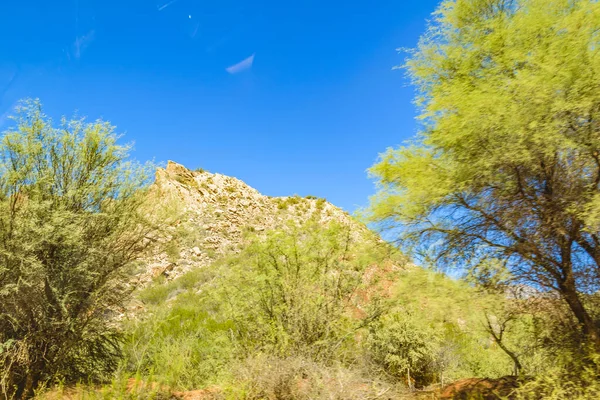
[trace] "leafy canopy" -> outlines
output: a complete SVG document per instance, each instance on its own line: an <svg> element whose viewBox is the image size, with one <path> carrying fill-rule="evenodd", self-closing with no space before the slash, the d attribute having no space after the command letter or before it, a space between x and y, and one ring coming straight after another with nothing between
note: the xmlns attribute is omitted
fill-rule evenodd
<svg viewBox="0 0 600 400"><path fill-rule="evenodd" d="M600 288L600 106L600 2L589 0L449 0L442 3L427 33L407 61L406 67L418 91L417 102L421 110L422 132L413 144L386 152L370 171L380 184L380 191L372 200L371 217L386 227L402 226L408 243L422 243L442 266L457 263L467 267L498 261L515 279L542 289L558 290L587 334L600 346L600 333L581 297Z"/></svg>
<svg viewBox="0 0 600 400"><path fill-rule="evenodd" d="M262 356L285 363L297 358L321 365L355 363L362 357L360 333L381 310L376 304L385 288L382 281L394 275L393 270L405 264L404 257L386 243L381 242L368 232L357 233L352 227L335 221L323 222L310 219L303 222L290 222L283 228L262 233L248 233L246 244L240 252L223 258L208 267L194 269L173 281L163 282L159 280L138 294L140 299L146 304L147 312L133 322L125 348L126 371L138 373L177 388L188 389L242 378L237 375L247 362L253 364ZM259 370L272 367L258 365Z"/></svg>
<svg viewBox="0 0 600 400"><path fill-rule="evenodd" d="M382 267L387 263L395 261L402 262L401 256L392 252L385 243L378 243L372 238L356 237L349 226L333 221L322 226L320 222L310 220L301 224L291 223L284 229L268 232L264 238L256 237L240 255L227 260L227 284L222 287L230 308L228 314L237 324L237 333L248 349L262 349L283 356L302 354L318 359L327 360L339 355L352 343L354 334L368 316L362 315L361 304L367 302L368 292L376 297L375 279L369 283L365 277L369 268Z"/></svg>
<svg viewBox="0 0 600 400"><path fill-rule="evenodd" d="M0 394L28 397L40 383L63 378L69 380L103 378L115 368L120 350L120 335L110 317L120 311L128 295L135 286L128 273L132 264L148 246L155 227L143 213L146 196L142 189L148 184L149 169L128 161L128 146L118 144L114 128L109 123L100 121L88 123L81 119L69 120L63 119L60 128L54 128L50 119L44 115L39 101L27 101L18 109L14 127L5 132L0 141L0 305Z"/></svg>

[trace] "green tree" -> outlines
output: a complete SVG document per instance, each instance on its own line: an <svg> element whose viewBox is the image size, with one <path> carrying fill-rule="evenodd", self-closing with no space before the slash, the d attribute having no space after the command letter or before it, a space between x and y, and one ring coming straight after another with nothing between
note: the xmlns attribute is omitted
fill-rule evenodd
<svg viewBox="0 0 600 400"><path fill-rule="evenodd" d="M381 316L371 327L367 343L371 356L377 364L381 365L388 374L400 378L404 377L409 388L413 388L414 383L421 386L431 382L436 371L434 365L439 352L441 339L440 333L428 325L429 321L410 312L397 312Z"/></svg>
<svg viewBox="0 0 600 400"><path fill-rule="evenodd" d="M367 341L370 358L388 374L407 380L407 374L418 387L434 383L442 383L469 377L501 377L511 372L510 359L493 341L486 329L486 311L490 316L499 314L498 310L506 307L509 299L476 289L463 281L452 279L444 274L414 266L399 273L396 280L390 289L390 296L380 308L384 310L371 326ZM521 339L520 348L524 348L525 344L521 337L528 333L527 324L519 315L514 317L504 335L504 344L510 348L514 346L516 338ZM523 358L522 362L525 367L530 367L529 358Z"/></svg>
<svg viewBox="0 0 600 400"><path fill-rule="evenodd" d="M40 384L58 379L71 380L103 378L117 365L120 348L120 335L111 317L121 311L125 300L135 286L128 274L130 268L152 241L155 227L142 211L147 195L142 189L148 182L148 169L128 161L128 147L117 143L118 137L109 123L100 121L88 123L81 119L63 120L60 129L52 128L52 121L43 114L39 101L26 101L17 111L14 127L5 132L0 141L0 391L5 397L30 397Z"/></svg>
<svg viewBox="0 0 600 400"><path fill-rule="evenodd" d="M416 143L386 152L370 171L380 183L380 192L372 200L372 218L388 226L403 226L407 242L425 244L441 265L473 266L491 259L502 260L515 281L557 292L567 304L580 325L582 333L600 350L600 329L585 301L586 295L600 289L600 92L600 3L592 0L447 0L442 3L427 33L408 59L406 66L418 91L417 103L422 111L423 129Z"/></svg>
<svg viewBox="0 0 600 400"><path fill-rule="evenodd" d="M356 331L364 322L366 317L361 310L361 304L367 302L366 296L369 286L376 282L367 282L365 277L368 267L379 266L391 258L387 244L375 242L374 238L357 237L350 227L336 222L330 222L324 225L313 220L300 224L290 223L285 229L269 232L263 237L257 235L241 254L226 261L224 277L220 287L224 295L225 313L235 324L241 343L250 350L259 349L281 356L303 355L318 360L330 360L338 356L342 357L347 345L352 345Z"/></svg>

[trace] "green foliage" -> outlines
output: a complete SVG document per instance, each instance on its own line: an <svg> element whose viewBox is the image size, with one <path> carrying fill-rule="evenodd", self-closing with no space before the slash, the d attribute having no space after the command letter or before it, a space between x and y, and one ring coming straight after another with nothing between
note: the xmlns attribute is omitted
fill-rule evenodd
<svg viewBox="0 0 600 400"><path fill-rule="evenodd" d="M197 246L204 247L202 241L206 236L206 230L202 229L195 224L190 223L189 213L184 212L183 206L180 199L161 199L162 203L163 213L166 213L171 221L175 221L174 225L169 228L170 237L161 244L161 249L167 256L167 260L172 264L177 264L180 260L182 256L182 249L189 249Z"/></svg>
<svg viewBox="0 0 600 400"><path fill-rule="evenodd" d="M232 392L233 398L259 398L279 390L292 391L300 398L332 393L333 388L323 389L327 380L337 376L335 371L346 371L335 379L349 379L348 384L364 381L393 382L420 386L474 376L504 376L512 371L512 361L492 340L484 325L486 312L492 315L505 301L504 297L481 293L464 283L418 267L408 267L400 272L387 270L392 266L405 266L405 260L386 243L378 243L375 236L354 239L348 227L333 222L325 226L309 221L299 225L291 224L284 229L248 237L249 245L238 254L219 261L209 268L195 270L172 282L158 281L138 295L148 308L147 317L132 326L126 348L126 371L148 376L177 389L196 388L216 383ZM522 322L513 326L505 342L511 346L526 332ZM302 392L308 386L314 387L315 392ZM304 379L313 383L302 387Z"/></svg>
<svg viewBox="0 0 600 400"><path fill-rule="evenodd" d="M347 227L333 222L324 228L313 221L298 226L291 224L285 230L268 233L265 238L258 237L238 256L225 261L226 284L223 285L231 319L236 320L237 334L244 346L285 356L299 354L316 359L334 357L349 343L360 322L349 314L349 307L356 302L357 290L362 287L365 269L376 261L361 243L354 242Z"/></svg>
<svg viewBox="0 0 600 400"><path fill-rule="evenodd" d="M407 384L411 387L413 379L422 385L433 380L427 375L435 371L433 367L440 344L439 332L432 328L424 318L417 318L413 315L398 312L385 315L378 319L377 323L372 324L368 344L371 355L377 363L384 367L386 373L400 378L406 377Z"/></svg>
<svg viewBox="0 0 600 400"><path fill-rule="evenodd" d="M322 210L326 202L326 199L322 198L318 198L316 204L316 209L318 210Z"/></svg>
<svg viewBox="0 0 600 400"><path fill-rule="evenodd" d="M441 383L468 377L498 377L511 373L511 361L501 349L497 347L484 327L485 316L495 304L501 305L507 300L502 297L482 294L460 281L453 280L442 274L415 267L399 274L392 289L394 293L387 301L379 318L371 325L367 343L370 357L386 373L398 377L410 385L425 386L431 383Z"/></svg>
<svg viewBox="0 0 600 400"><path fill-rule="evenodd" d="M299 196L298 195L294 195L286 198L285 199L279 198L276 199L278 207L278 209L282 210L286 210L287 209L291 206L293 206L297 205L301 203L303 199Z"/></svg>
<svg viewBox="0 0 600 400"><path fill-rule="evenodd" d="M427 33L409 58L406 67L418 91L417 103L422 111L423 131L413 145L387 151L370 171L380 183L380 191L372 200L371 214L372 220L403 228L405 243L423 247L439 266L471 268L492 259L502 260L514 281L533 285L546 291L555 290L560 294L581 326L583 334L600 348L600 331L592 316L593 310L585 305L584 295L599 290L600 244L598 219L600 202L600 129L598 123L600 116L600 3L592 0L447 0L442 3Z"/></svg>
<svg viewBox="0 0 600 400"><path fill-rule="evenodd" d="M147 313L129 322L125 328L127 333L124 348L123 374L133 374L149 379L177 390L189 390L199 388L219 380L227 371L227 366L234 354L234 342L230 339L234 324L223 312L222 306L215 295L214 281L217 277L217 271L201 268L192 271L171 282L159 281L137 294L147 308Z"/></svg>
<svg viewBox="0 0 600 400"><path fill-rule="evenodd" d="M156 381L175 389L189 390L203 387L219 379L224 372L233 352L233 348L229 333L233 324L207 309L202 297L189 291L179 294L169 307L158 307L150 317L135 324L129 331L128 339L125 344L126 370L146 377L150 376Z"/></svg>
<svg viewBox="0 0 600 400"><path fill-rule="evenodd" d="M164 400L173 398L172 390L163 386L158 385L141 381L136 378L127 379L121 378L115 378L109 383L99 388L90 384L86 385L82 384L67 387L61 383L50 390L44 388L36 393L35 399L42 400L60 400L64 399L77 400Z"/></svg>
<svg viewBox="0 0 600 400"><path fill-rule="evenodd" d="M176 293L186 292L195 288L198 289L202 284L204 282L212 277L213 273L202 268L196 268L175 280L167 282L163 277L160 277L154 281L154 284L147 287L140 291L137 296L144 304L152 306L158 306L163 305L166 301L175 296Z"/></svg>
<svg viewBox="0 0 600 400"><path fill-rule="evenodd" d="M576 400L591 400L600 398L600 382L598 379L600 372L600 361L596 354L591 358L586 358L579 354L565 352L559 357L554 359L554 363L548 367L546 371L523 385L517 389L514 398L518 400L532 400L541 398L551 400L571 399ZM580 364L574 368L573 362Z"/></svg>
<svg viewBox="0 0 600 400"><path fill-rule="evenodd" d="M403 262L388 246L373 241L355 242L348 227L333 222L326 226L310 221L299 225L290 224L286 229L248 237L249 245L239 253L218 262L209 268L196 269L171 282L159 280L139 293L139 298L147 308L146 317L129 325L125 350L124 373L152 377L158 382L177 389L190 389L216 383L241 389L246 384L253 385L264 378L247 376L247 359L264 357L283 366L292 358L299 357L315 368L315 382L325 382L327 375L335 373L325 365L347 362L360 358L360 344L357 340L357 331L369 321L368 316L356 317L359 303L367 301L357 295L365 286L364 276L367 268L394 259ZM253 369L252 375L268 369L267 365L260 365Z"/></svg>
<svg viewBox="0 0 600 400"><path fill-rule="evenodd" d="M180 256L180 248L177 242L177 240L171 240L166 243L165 248L165 252L167 256L170 263L175 263L179 260Z"/></svg>
<svg viewBox="0 0 600 400"><path fill-rule="evenodd" d="M176 181L184 185L189 186L195 188L199 188L199 185L192 175L184 175L186 176L180 175L175 175L174 178Z"/></svg>
<svg viewBox="0 0 600 400"><path fill-rule="evenodd" d="M127 160L129 147L117 144L118 137L109 123L98 121L89 124L80 119L62 121L60 129L52 128L52 122L42 113L39 101L27 101L18 111L14 127L5 132L0 142L0 325L0 395L27 398L40 383L54 380L103 379L115 369L120 351L120 334L108 317L121 307L134 286L128 277L128 270L150 243L144 238L156 234L156 226L144 216L150 211L143 188L148 181L150 171Z"/></svg>

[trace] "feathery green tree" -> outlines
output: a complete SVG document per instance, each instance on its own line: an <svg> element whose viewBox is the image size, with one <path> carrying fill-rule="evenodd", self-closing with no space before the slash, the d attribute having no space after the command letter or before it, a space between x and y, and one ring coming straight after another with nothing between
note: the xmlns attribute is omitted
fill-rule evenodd
<svg viewBox="0 0 600 400"><path fill-rule="evenodd" d="M353 334L367 322L369 315L361 315L360 305L367 302L369 288L376 297L375 282L366 283L365 276L368 268L377 265L383 268L383 264L395 258L398 262L402 262L401 256L392 252L386 245L364 237L357 239L349 226L333 221L329 222L324 226L318 221L311 220L301 224L289 223L285 229L268 232L264 238L256 237L241 254L225 261L228 273L224 273L225 285L221 288L226 294L230 308L231 319L236 322L240 342L252 349L257 347L280 356L308 355L316 360L325 360L334 358L345 349L345 344L353 343Z"/></svg>
<svg viewBox="0 0 600 400"><path fill-rule="evenodd" d="M15 118L15 126L4 133L0 141L0 392L8 398L30 397L41 383L62 379L69 381L100 378L111 372L117 364L120 350L120 334L111 319L122 307L126 298L135 285L128 273L129 268L148 246L155 227L142 211L146 197L142 189L148 181L148 169L128 161L128 147L117 143L118 137L109 123L100 121L88 123L81 119L63 120L60 129L53 128L51 120L43 114L39 100L23 102Z"/></svg>
<svg viewBox="0 0 600 400"><path fill-rule="evenodd" d="M370 217L388 227L402 226L406 243L420 243L427 246L440 265L476 266L498 259L515 281L558 293L568 306L581 327L581 334L600 350L600 326L596 324L594 312L586 303L586 297L600 288L600 2L591 0L448 0L442 3L427 33L407 61L406 67L417 89L423 129L415 143L385 152L370 171L380 183L380 191L372 200Z"/></svg>

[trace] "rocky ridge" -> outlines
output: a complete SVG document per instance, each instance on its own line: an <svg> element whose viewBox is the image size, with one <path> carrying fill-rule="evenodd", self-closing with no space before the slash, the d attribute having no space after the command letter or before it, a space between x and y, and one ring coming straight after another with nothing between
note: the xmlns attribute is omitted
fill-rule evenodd
<svg viewBox="0 0 600 400"><path fill-rule="evenodd" d="M164 250L150 259L143 279L148 280L162 275L169 279L179 276L191 269L208 265L221 256L239 251L243 245L247 232L263 232L284 227L289 222L301 222L313 218L323 223L333 220L352 226L352 233L358 238L373 235L364 225L356 221L347 213L322 199L309 196L272 197L263 195L237 178L200 170L192 171L177 163L169 161L166 167L157 169L153 190L160 192L159 198L172 202L181 217L171 229L171 240L165 243Z"/></svg>

